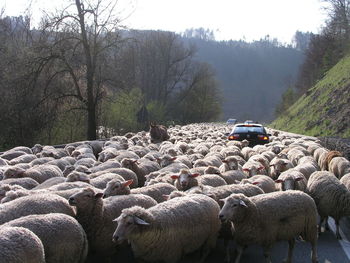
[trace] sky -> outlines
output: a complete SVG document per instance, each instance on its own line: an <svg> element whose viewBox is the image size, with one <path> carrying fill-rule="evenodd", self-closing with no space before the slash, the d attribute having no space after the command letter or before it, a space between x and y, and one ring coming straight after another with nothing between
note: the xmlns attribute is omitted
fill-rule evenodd
<svg viewBox="0 0 350 263"><path fill-rule="evenodd" d="M122 19L122 24L133 29L144 29L165 30L180 33L190 28L203 28L213 30L217 40L236 40L243 39L247 41L258 40L268 35L272 38L276 38L283 43L290 43L296 31L319 33L324 24L327 16L322 6L323 4L321 0L115 0L118 1L117 7L119 14ZM0 8L5 7L5 15L16 16L23 14L31 1L32 4L31 13L35 19L39 20L41 10L50 11L65 6L68 0L0 0Z"/></svg>

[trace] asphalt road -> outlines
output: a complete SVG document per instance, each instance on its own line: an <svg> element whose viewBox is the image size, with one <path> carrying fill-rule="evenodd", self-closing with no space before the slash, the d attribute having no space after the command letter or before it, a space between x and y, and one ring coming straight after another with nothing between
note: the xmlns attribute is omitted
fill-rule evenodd
<svg viewBox="0 0 350 263"><path fill-rule="evenodd" d="M335 236L335 227L333 219L329 219L331 231L322 232L318 240L318 257L319 263L350 263L350 220L347 218L341 221L341 234L343 238L342 240L337 240ZM293 260L294 263L311 263L311 248L310 244L302 241L297 241L294 249ZM256 245L250 245L244 252L241 259L241 263L257 263L264 262L263 251L261 247ZM287 241L280 242L276 243L272 250L272 262L283 262L287 254L288 249L288 245ZM225 251L222 242L219 241L217 248L210 254L205 263L223 262ZM233 244L232 249L236 246Z"/></svg>

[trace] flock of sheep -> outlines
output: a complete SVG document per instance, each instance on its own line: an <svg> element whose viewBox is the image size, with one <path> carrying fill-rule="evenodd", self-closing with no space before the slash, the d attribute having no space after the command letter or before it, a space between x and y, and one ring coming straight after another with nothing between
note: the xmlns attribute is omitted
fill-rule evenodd
<svg viewBox="0 0 350 263"><path fill-rule="evenodd" d="M313 263L317 262L317 239L323 225L328 229L327 217L335 218L337 230L336 235L340 240L339 219L350 214L350 162L339 153L322 147L316 138L269 130L272 135L268 144L249 147L247 141L228 141L226 134L231 128L223 124L204 123L166 128L152 124L150 132L127 133L123 136L115 136L106 141L90 141L67 144L65 148L37 145L31 148L19 146L0 154L0 262L66 262L108 262L129 251L133 258L149 262L177 262L186 257L194 257L202 263L216 245L218 239L222 239L226 248L225 260L239 262L246 246L254 243L263 246L265 261L270 262L270 249L276 241L287 240L289 245L286 262L292 262L295 239L300 238L311 244L311 259ZM235 239L235 254L230 252L230 242Z"/></svg>

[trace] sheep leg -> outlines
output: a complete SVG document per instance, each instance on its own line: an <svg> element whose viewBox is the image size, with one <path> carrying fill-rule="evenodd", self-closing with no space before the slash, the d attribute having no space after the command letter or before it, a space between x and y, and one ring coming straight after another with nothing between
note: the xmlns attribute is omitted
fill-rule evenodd
<svg viewBox="0 0 350 263"><path fill-rule="evenodd" d="M322 232L321 227L322 229L322 225L325 219L328 219L325 217L320 217L320 221L318 227L318 233L320 234ZM327 223L327 220L326 221Z"/></svg>
<svg viewBox="0 0 350 263"><path fill-rule="evenodd" d="M325 230L329 231L330 229L328 222L328 215L325 219Z"/></svg>
<svg viewBox="0 0 350 263"><path fill-rule="evenodd" d="M335 220L336 228L336 238L340 240L342 239L339 231L339 219L337 219Z"/></svg>
<svg viewBox="0 0 350 263"><path fill-rule="evenodd" d="M288 240L289 247L288 248L288 253L286 261L285 259L284 262L286 263L290 263L292 262L293 248L294 250L295 240L293 237L292 239Z"/></svg>
<svg viewBox="0 0 350 263"><path fill-rule="evenodd" d="M226 253L224 261L225 262L229 263L231 260L230 255L231 257L231 251L229 246L230 240L226 238L224 238L224 246L226 250Z"/></svg>
<svg viewBox="0 0 350 263"><path fill-rule="evenodd" d="M236 252L237 250L237 254L235 259L235 263L239 263L245 247L240 245L237 245Z"/></svg>
<svg viewBox="0 0 350 263"><path fill-rule="evenodd" d="M316 246L317 241L315 240L311 242L312 250L312 263L318 263L317 254L317 244Z"/></svg>
<svg viewBox="0 0 350 263"><path fill-rule="evenodd" d="M264 252L265 262L268 263L272 263L270 255L270 246L266 247L264 247Z"/></svg>

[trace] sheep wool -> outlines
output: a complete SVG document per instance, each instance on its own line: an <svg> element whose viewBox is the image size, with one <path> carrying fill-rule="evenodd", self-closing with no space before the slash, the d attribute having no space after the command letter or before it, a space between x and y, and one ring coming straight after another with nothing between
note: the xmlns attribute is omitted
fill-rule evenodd
<svg viewBox="0 0 350 263"><path fill-rule="evenodd" d="M136 258L148 261L163 261L167 263L175 263L185 255L201 248L204 253L203 260L216 243L218 232L220 228L220 222L218 217L219 207L217 203L209 197L197 194L188 196L175 198L157 205L148 209L145 209L138 206L122 210L122 214L115 220L119 223L113 235L115 241L120 242L127 239L131 244L132 249Z"/></svg>

